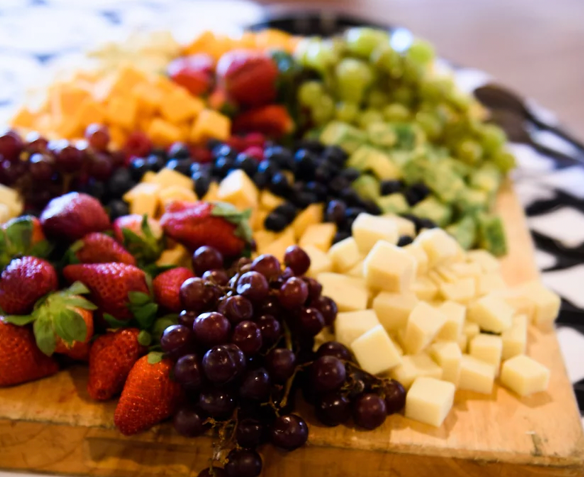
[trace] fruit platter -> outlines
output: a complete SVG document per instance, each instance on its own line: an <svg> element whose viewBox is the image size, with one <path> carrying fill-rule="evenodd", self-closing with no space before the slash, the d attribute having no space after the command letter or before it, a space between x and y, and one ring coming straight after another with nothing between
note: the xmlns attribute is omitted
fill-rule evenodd
<svg viewBox="0 0 584 477"><path fill-rule="evenodd" d="M139 45L113 44L90 53L88 65L58 79L16 112L0 139L0 468L49 473L104 476L179 475L204 477L381 476L478 476L583 475L584 435L553 327L561 299L540 282L524 217L507 174L516 166L503 131L491 123L488 111L457 87L451 71L435 58L433 46L420 39L398 45L385 30L357 26L331 38L293 36L277 30L250 31L234 37L208 31L181 45L168 34L146 36Z"/></svg>

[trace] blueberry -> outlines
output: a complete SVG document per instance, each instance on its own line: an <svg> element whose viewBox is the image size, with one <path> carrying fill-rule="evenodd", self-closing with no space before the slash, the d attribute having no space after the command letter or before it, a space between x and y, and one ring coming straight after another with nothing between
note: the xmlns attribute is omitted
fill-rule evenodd
<svg viewBox="0 0 584 477"><path fill-rule="evenodd" d="M279 232L283 230L288 226L289 222L284 216L276 212L272 211L266 218L264 222L264 227L268 230L276 232Z"/></svg>
<svg viewBox="0 0 584 477"><path fill-rule="evenodd" d="M223 144L220 140L212 138L213 139L209 139L206 143L206 148L211 151L220 146Z"/></svg>
<svg viewBox="0 0 584 477"><path fill-rule="evenodd" d="M238 153L237 151L226 144L221 144L212 150L213 154L213 156L217 159L221 157L228 157L232 159L235 159Z"/></svg>
<svg viewBox="0 0 584 477"><path fill-rule="evenodd" d="M288 222L289 223L293 221L298 211L294 204L286 202L274 208L272 212L276 213L285 217Z"/></svg>
<svg viewBox="0 0 584 477"><path fill-rule="evenodd" d="M204 197L207 193L211 182L211 178L209 172L202 171L198 171L193 173L191 177L193 181L194 190L198 198Z"/></svg>
<svg viewBox="0 0 584 477"><path fill-rule="evenodd" d="M350 187L350 181L346 178L341 175L337 175L331 179L331 180L328 184L329 191L331 191L334 195L338 195L344 190Z"/></svg>
<svg viewBox="0 0 584 477"><path fill-rule="evenodd" d="M408 189L404 192L404 196L409 206L413 206L420 202L422 200L416 192L416 191L412 189Z"/></svg>
<svg viewBox="0 0 584 477"><path fill-rule="evenodd" d="M233 169L235 165L235 161L231 157L225 156L220 156L215 162L213 170L214 174L215 174L222 178L226 176L229 170Z"/></svg>
<svg viewBox="0 0 584 477"><path fill-rule="evenodd" d="M191 157L190 151L188 147L185 143L180 142L176 142L171 145L168 151L168 157L172 159L187 159Z"/></svg>
<svg viewBox="0 0 584 477"><path fill-rule="evenodd" d="M294 159L290 150L286 148L279 146L273 146L265 149L263 158L277 165L279 168L289 170L294 170L295 166Z"/></svg>
<svg viewBox="0 0 584 477"><path fill-rule="evenodd" d="M250 156L244 153L241 153L237 155L235 162L235 167L243 170L250 178L254 175L257 170L258 166L257 160Z"/></svg>
<svg viewBox="0 0 584 477"><path fill-rule="evenodd" d="M133 180L129 170L122 168L118 168L112 175L108 181L108 192L110 197L115 199L119 198L130 189L135 185L135 181Z"/></svg>
<svg viewBox="0 0 584 477"><path fill-rule="evenodd" d="M154 148L150 150L150 155L153 155L162 158L166 160L167 158L167 153L165 149L163 148Z"/></svg>
<svg viewBox="0 0 584 477"><path fill-rule="evenodd" d="M262 189L265 188L269 181L269 177L267 173L258 171L253 175L252 179L254 183L258 189Z"/></svg>
<svg viewBox="0 0 584 477"><path fill-rule="evenodd" d="M307 180L313 180L315 175L315 171L318 163L318 157L312 152L308 150L304 149L299 149L294 156L294 160L296 164L296 173L298 177Z"/></svg>
<svg viewBox="0 0 584 477"><path fill-rule="evenodd" d="M430 229L437 228L438 226L435 222L430 219L426 218L419 218L420 230L423 229Z"/></svg>
<svg viewBox="0 0 584 477"><path fill-rule="evenodd" d="M166 158L167 157L154 154L152 154L147 158L146 162L148 167L148 170L154 172L158 172L165 166L166 162Z"/></svg>
<svg viewBox="0 0 584 477"><path fill-rule="evenodd" d="M332 244L335 244L350 237L351 237L351 233L346 231L339 231L334 235Z"/></svg>
<svg viewBox="0 0 584 477"><path fill-rule="evenodd" d="M210 163L203 163L193 162L190 166L190 172L191 176L197 172L204 172L210 175L211 173L212 168L212 164Z"/></svg>
<svg viewBox="0 0 584 477"><path fill-rule="evenodd" d="M284 197L288 197L291 193L292 189L289 183L287 176L281 172L276 172L272 177L269 185L269 189L273 194Z"/></svg>
<svg viewBox="0 0 584 477"><path fill-rule="evenodd" d="M119 200L115 199L110 201L107 205L111 219L114 220L119 217L124 216L129 214L129 208L127 204L123 200Z"/></svg>
<svg viewBox="0 0 584 477"><path fill-rule="evenodd" d="M379 206L372 200L364 200L363 203L366 212L372 215L381 215L382 212Z"/></svg>
<svg viewBox="0 0 584 477"><path fill-rule="evenodd" d="M296 149L306 149L318 154L322 153L324 149L324 145L317 140L311 139L304 139L302 140L296 141L295 146Z"/></svg>
<svg viewBox="0 0 584 477"><path fill-rule="evenodd" d="M299 208L303 209L314 203L320 202L314 193L306 191L300 191L292 194L290 199L293 204Z"/></svg>
<svg viewBox="0 0 584 477"><path fill-rule="evenodd" d="M107 188L103 182L90 179L88 183L84 185L81 191L79 192L83 192L101 201L105 197Z"/></svg>
<svg viewBox="0 0 584 477"><path fill-rule="evenodd" d="M326 210L325 217L328 222L332 222L338 224L342 223L345 219L346 208L346 204L342 201L338 200L333 200L328 203Z"/></svg>
<svg viewBox="0 0 584 477"><path fill-rule="evenodd" d="M423 183L414 183L410 188L410 189L415 191L421 199L422 200L426 198L430 193L431 192L427 185Z"/></svg>
<svg viewBox="0 0 584 477"><path fill-rule="evenodd" d="M337 171L331 164L321 163L316 169L314 174L315 180L323 184L329 183L332 178L336 175Z"/></svg>
<svg viewBox="0 0 584 477"><path fill-rule="evenodd" d="M384 196L400 192L403 187L403 183L398 180L385 180L380 182L380 187L381 195Z"/></svg>
<svg viewBox="0 0 584 477"><path fill-rule="evenodd" d="M359 214L367 212L365 210L365 209L358 207L348 207L345 212L345 216L347 220L352 220L356 219Z"/></svg>
<svg viewBox="0 0 584 477"><path fill-rule="evenodd" d="M348 206L352 207L356 206L361 207L363 206L363 201L355 190L349 188L342 191L339 195L347 204Z"/></svg>
<svg viewBox="0 0 584 477"><path fill-rule="evenodd" d="M258 168L258 172L265 172L270 178L274 174L280 170L280 169L276 164L264 159L259 163Z"/></svg>
<svg viewBox="0 0 584 477"><path fill-rule="evenodd" d="M360 175L360 171L354 168L350 167L349 167L347 168L346 168L341 171L341 175L351 182L352 182L357 179Z"/></svg>
<svg viewBox="0 0 584 477"><path fill-rule="evenodd" d="M402 247L410 244L413 243L413 238L407 235L403 235L399 237L397 244L398 247Z"/></svg>
<svg viewBox="0 0 584 477"><path fill-rule="evenodd" d="M412 206L418 203L426 198L430 193L430 191L426 185L421 183L417 183L409 187L404 194L405 197L409 205Z"/></svg>
<svg viewBox="0 0 584 477"><path fill-rule="evenodd" d="M311 181L306 184L306 190L309 192L314 193L319 201L324 201L326 197L327 193L327 188L325 185L318 182Z"/></svg>
<svg viewBox="0 0 584 477"><path fill-rule="evenodd" d="M143 158L133 158L130 163L128 168L129 168L132 178L136 181L140 181L145 173L148 171L148 166L146 160Z"/></svg>
<svg viewBox="0 0 584 477"><path fill-rule="evenodd" d="M191 169L191 159L171 159L166 163L166 168L173 170L187 176L190 175Z"/></svg>
<svg viewBox="0 0 584 477"><path fill-rule="evenodd" d="M419 233L421 229L426 228L430 229L431 228L436 228L437 226L432 220L418 217L412 214L401 214L402 217L407 219L413 222L415 226L416 233Z"/></svg>
<svg viewBox="0 0 584 477"><path fill-rule="evenodd" d="M346 161L348 157L347 153L341 148L337 146L329 146L324 149L321 157L326 161L330 162L338 167L342 167Z"/></svg>

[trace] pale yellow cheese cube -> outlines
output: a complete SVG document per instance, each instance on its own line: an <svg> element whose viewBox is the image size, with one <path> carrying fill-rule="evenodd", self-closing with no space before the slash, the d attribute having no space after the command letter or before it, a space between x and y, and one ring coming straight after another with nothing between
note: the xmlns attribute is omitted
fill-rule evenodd
<svg viewBox="0 0 584 477"><path fill-rule="evenodd" d="M500 364L501 360L503 344L501 336L480 333L471 340L469 344L469 354L474 357L490 364L498 368Z"/></svg>
<svg viewBox="0 0 584 477"><path fill-rule="evenodd" d="M187 188L177 185L172 186L161 189L158 195L161 202L163 206L173 201L196 202L198 198L192 188Z"/></svg>
<svg viewBox="0 0 584 477"><path fill-rule="evenodd" d="M331 260L329 256L324 252L316 247L312 245L307 245L302 248L309 256L311 261L309 271L305 274L310 277L315 278L321 273L327 272L331 272L333 269L333 265Z"/></svg>
<svg viewBox="0 0 584 477"><path fill-rule="evenodd" d="M362 260L362 257L360 253L356 242L353 237L349 237L343 240L342 240L335 244L329 249L328 254L332 261L334 271L338 273L344 273L354 267L358 262Z"/></svg>
<svg viewBox="0 0 584 477"><path fill-rule="evenodd" d="M343 312L348 311L366 310L369 297L369 293L362 279L347 276L333 273L319 273L317 279L323 286L322 294L329 297L335 301L339 311Z"/></svg>
<svg viewBox="0 0 584 477"><path fill-rule="evenodd" d="M312 245L318 248L324 252L326 252L330 249L334 235L336 234L337 229L335 224L329 223L321 223L319 224L314 224L307 227L299 241L299 245L303 247L306 245Z"/></svg>
<svg viewBox="0 0 584 477"><path fill-rule="evenodd" d="M262 209L256 209L252 211L252 215L250 218L250 224L253 231L265 231L264 227L265 221L270 212L266 210Z"/></svg>
<svg viewBox="0 0 584 477"><path fill-rule="evenodd" d="M462 353L466 353L467 349L468 339L466 335L464 334L462 334L459 338L457 342L458 345Z"/></svg>
<svg viewBox="0 0 584 477"><path fill-rule="evenodd" d="M462 357L462 353L460 347L456 342L446 341L441 341L431 345L429 349L429 354L442 369L442 379L452 383L457 387L459 379Z"/></svg>
<svg viewBox="0 0 584 477"><path fill-rule="evenodd" d="M387 331L395 331L406 326L408 318L412 311L419 301L413 292L396 293L384 292L380 292L373 300L372 306L376 313L380 322Z"/></svg>
<svg viewBox="0 0 584 477"><path fill-rule="evenodd" d="M253 234L256 245L258 251L264 249L271 243L276 240L278 236L275 232L264 230L258 230Z"/></svg>
<svg viewBox="0 0 584 477"><path fill-rule="evenodd" d="M450 265L450 270L456 275L460 278L465 278L470 277L475 278L482 274L483 270L481 266L477 263L472 263L458 262Z"/></svg>
<svg viewBox="0 0 584 477"><path fill-rule="evenodd" d="M412 221L400 216L393 214L383 214L382 217L390 220L395 223L397 227L399 236L404 236L415 237L416 233L415 229L415 225Z"/></svg>
<svg viewBox="0 0 584 477"><path fill-rule="evenodd" d="M146 192L142 192L135 194L130 204L130 213L133 214L142 215L146 214L150 217L156 217L158 209L159 203L159 199L157 195L150 194Z"/></svg>
<svg viewBox="0 0 584 477"><path fill-rule="evenodd" d="M364 260L361 260L355 264L351 269L344 273L347 275L352 276L350 277L363 278L364 276Z"/></svg>
<svg viewBox="0 0 584 477"><path fill-rule="evenodd" d="M533 323L539 326L546 326L552 324L558 316L561 303L560 297L556 293L546 288L540 281L533 281L521 286L520 289L522 294L534 304L534 310Z"/></svg>
<svg viewBox="0 0 584 477"><path fill-rule="evenodd" d="M535 315L535 303L526 296L524 295L521 287L516 287L510 288L496 290L490 293L501 298L510 306L513 308L516 314L522 314L528 317L528 322L533 322Z"/></svg>
<svg viewBox="0 0 584 477"><path fill-rule="evenodd" d="M435 229L425 230L416 237L414 243L422 246L428 257L429 261L429 267L431 268L438 265L455 261L460 254L460 246L457 241L442 229L436 228Z"/></svg>
<svg viewBox="0 0 584 477"><path fill-rule="evenodd" d="M426 275L428 268L428 257L422 246L418 244L413 243L401 248L406 252L412 256L416 262L417 266L417 276L420 277Z"/></svg>
<svg viewBox="0 0 584 477"><path fill-rule="evenodd" d="M440 294L444 299L462 303L467 303L475 297L476 293L476 288L475 279L469 277L460 279L458 281L450 283L444 282L439 286Z"/></svg>
<svg viewBox="0 0 584 477"><path fill-rule="evenodd" d="M8 206L2 203L0 203L0 224L2 224L6 222L12 218L12 215L10 210Z"/></svg>
<svg viewBox="0 0 584 477"><path fill-rule="evenodd" d="M337 341L349 347L355 340L368 331L374 328L380 324L378 318L373 310L361 310L363 311L347 312L342 312L338 313L335 323L335 335Z"/></svg>
<svg viewBox="0 0 584 477"><path fill-rule="evenodd" d="M511 327L514 310L502 299L491 293L481 298L468 307L468 319L478 324L482 330L491 332L500 333Z"/></svg>
<svg viewBox="0 0 584 477"><path fill-rule="evenodd" d="M436 338L438 339L450 341L458 341L462 334L462 330L465 322L466 314L466 307L458 303L451 301L446 301L437 308L446 316L446 321Z"/></svg>
<svg viewBox="0 0 584 477"><path fill-rule="evenodd" d="M303 235L306 229L311 225L318 224L322 222L323 216L323 204L311 204L305 209L297 215L292 224L295 234L297 240L299 240Z"/></svg>
<svg viewBox="0 0 584 477"><path fill-rule="evenodd" d="M517 315L513 317L513 322L511 328L503 332L501 336L503 345L502 352L502 359L506 360L515 356L526 353L527 331L528 319L526 315Z"/></svg>
<svg viewBox="0 0 584 477"><path fill-rule="evenodd" d="M9 210L11 217L15 217L21 214L24 207L22 199L18 191L2 184L0 184L0 203L5 205Z"/></svg>
<svg viewBox="0 0 584 477"><path fill-rule="evenodd" d="M158 196L158 194L162 188L159 184L146 182L141 182L136 185L128 191L122 197L124 201L128 202L132 202L135 198L139 196L146 195Z"/></svg>
<svg viewBox="0 0 584 477"><path fill-rule="evenodd" d="M284 255L287 248L295 244L295 238L294 233L291 227L287 227L285 230L280 233L274 241L261 248L262 249L258 248L258 254L267 254L272 255L279 259L279 260L283 261Z"/></svg>
<svg viewBox="0 0 584 477"><path fill-rule="evenodd" d="M436 272L437 271L433 269L428 271L426 276L439 288L445 282L441 275Z"/></svg>
<svg viewBox="0 0 584 477"><path fill-rule="evenodd" d="M366 332L351 343L350 347L358 363L364 371L374 375L386 372L401 363L401 357L391 338L381 324Z"/></svg>
<svg viewBox="0 0 584 477"><path fill-rule="evenodd" d="M377 242L381 240L395 245L399 239L397 225L393 222L385 218L364 213L360 213L352 224L352 234L357 244L359 249L362 254L368 254Z"/></svg>
<svg viewBox="0 0 584 477"><path fill-rule="evenodd" d="M408 354L417 354L426 348L436 336L446 321L446 316L440 311L424 302L418 302L408 318L406 328L404 339L404 347Z"/></svg>
<svg viewBox="0 0 584 477"><path fill-rule="evenodd" d="M167 249L163 251L156 263L159 266L171 265L180 266L189 262L190 262L190 253L183 245L177 244L171 249Z"/></svg>
<svg viewBox="0 0 584 477"><path fill-rule="evenodd" d="M506 284L499 272L492 272L488 273L479 275L476 279L476 296L483 296L493 291L505 288Z"/></svg>
<svg viewBox="0 0 584 477"><path fill-rule="evenodd" d="M257 207L259 199L259 191L253 182L242 169L231 171L221 182L217 194L219 201L228 202L242 209L253 207Z"/></svg>
<svg viewBox="0 0 584 477"><path fill-rule="evenodd" d="M391 377L400 382L407 390L411 386L415 379L423 376L441 379L442 375L442 370L432 359L427 353L421 353L416 355L409 355L403 356L401 364L392 369L390 372Z"/></svg>
<svg viewBox="0 0 584 477"><path fill-rule="evenodd" d="M192 188L193 184L191 178L184 175L174 170L167 168L162 168L156 175L152 180L152 183L160 184L161 188L166 188L171 186L176 185L187 188Z"/></svg>
<svg viewBox="0 0 584 477"><path fill-rule="evenodd" d="M213 181L210 185L206 195L201 199L207 202L211 202L220 200L218 198L219 185L217 182Z"/></svg>
<svg viewBox="0 0 584 477"><path fill-rule="evenodd" d="M466 321L463 326L463 333L467 338L469 342L471 340L480 333L480 328L478 324L473 322L467 321Z"/></svg>
<svg viewBox="0 0 584 477"><path fill-rule="evenodd" d="M534 393L547 390L549 382L550 374L550 370L531 358L524 355L518 355L504 362L501 373L501 381L503 385L517 394L524 397Z"/></svg>
<svg viewBox="0 0 584 477"><path fill-rule="evenodd" d="M487 251L483 250L470 250L466 255L468 262L477 264L480 266L484 273L496 272L500 270L500 263L492 254Z"/></svg>
<svg viewBox="0 0 584 477"><path fill-rule="evenodd" d="M436 284L426 276L416 278L412 287L412 290L420 300L430 301L434 299L438 294L438 288Z"/></svg>
<svg viewBox="0 0 584 477"><path fill-rule="evenodd" d="M496 372L495 367L470 355L463 354L461 364L461 368L458 388L462 390L467 390L485 394L490 394L492 391Z"/></svg>
<svg viewBox="0 0 584 477"><path fill-rule="evenodd" d="M435 271L441 278L442 282L454 283L460 280L460 277L456 273L451 270L451 266L442 265L435 267Z"/></svg>
<svg viewBox="0 0 584 477"><path fill-rule="evenodd" d="M373 247L365 259L364 264L364 274L367 285L371 288L391 292L397 292L399 293L411 290L416 273L416 264L414 259L400 248L381 239Z"/></svg>
<svg viewBox="0 0 584 477"><path fill-rule="evenodd" d="M260 194L259 199L260 206L268 211L271 211L278 206L285 202L284 198L276 196L267 190L263 190Z"/></svg>
<svg viewBox="0 0 584 477"><path fill-rule="evenodd" d="M406 395L405 416L411 419L437 427L441 426L452 407L455 393L455 387L452 383L428 377L418 377L414 382Z"/></svg>

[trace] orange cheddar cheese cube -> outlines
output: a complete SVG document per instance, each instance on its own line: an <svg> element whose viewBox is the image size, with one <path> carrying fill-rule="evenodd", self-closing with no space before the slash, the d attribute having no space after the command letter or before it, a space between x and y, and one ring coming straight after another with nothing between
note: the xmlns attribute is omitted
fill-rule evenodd
<svg viewBox="0 0 584 477"><path fill-rule="evenodd" d="M231 120L226 116L214 110L204 109L200 113L194 123L191 131L190 140L195 143L201 143L206 140L210 139L227 140L229 137L231 129Z"/></svg>
<svg viewBox="0 0 584 477"><path fill-rule="evenodd" d="M161 89L152 83L144 82L134 86L131 93L136 100L138 105L139 114L153 114L158 110L163 99L164 93Z"/></svg>
<svg viewBox="0 0 584 477"><path fill-rule="evenodd" d="M161 103L160 108L161 115L168 121L176 124L181 122L190 120L197 116L204 108L204 102L199 98L194 97L184 90L180 88L176 88L174 91L164 96Z"/></svg>
<svg viewBox="0 0 584 477"><path fill-rule="evenodd" d="M154 118L151 123L147 132L154 145L165 146L180 140L181 132L178 127L169 122L159 118Z"/></svg>
<svg viewBox="0 0 584 477"><path fill-rule="evenodd" d="M111 98L106 107L106 118L109 123L132 131L135 127L137 112L137 100L131 96L127 95L125 96L118 96Z"/></svg>
<svg viewBox="0 0 584 477"><path fill-rule="evenodd" d="M121 148L125 143L129 133L124 128L114 125L109 125L108 130L110 135L110 139L113 145L118 148Z"/></svg>
<svg viewBox="0 0 584 477"><path fill-rule="evenodd" d="M25 107L21 107L14 116L11 120L11 125L15 127L23 128L32 129L36 118L36 116Z"/></svg>
<svg viewBox="0 0 584 477"><path fill-rule="evenodd" d="M126 65L119 70L110 90L109 94L111 97L116 96L126 96L130 94L134 87L140 83L147 81L146 75L141 71L135 68L130 65Z"/></svg>
<svg viewBox="0 0 584 477"><path fill-rule="evenodd" d="M74 115L82 102L86 99L91 97L91 94L86 90L70 84L61 84L53 87L49 94L50 108L53 115L62 118Z"/></svg>
<svg viewBox="0 0 584 477"><path fill-rule="evenodd" d="M105 118L105 110L103 106L91 98L86 98L82 103L79 108L75 116L77 122L80 126L84 128L93 123L97 123L100 124L104 122Z"/></svg>

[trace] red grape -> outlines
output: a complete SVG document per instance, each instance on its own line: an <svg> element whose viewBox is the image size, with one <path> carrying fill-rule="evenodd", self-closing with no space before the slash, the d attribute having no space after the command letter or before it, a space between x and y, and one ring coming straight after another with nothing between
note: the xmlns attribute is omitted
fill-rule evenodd
<svg viewBox="0 0 584 477"><path fill-rule="evenodd" d="M329 356L333 356L340 360L345 361L351 361L352 359L351 353L348 348L344 345L338 342L334 341L324 342L318 349L317 352L317 357Z"/></svg>
<svg viewBox="0 0 584 477"><path fill-rule="evenodd" d="M239 391L240 395L242 398L260 401L267 401L270 394L270 378L267 372L264 368L257 368L259 369L249 370L244 376Z"/></svg>
<svg viewBox="0 0 584 477"><path fill-rule="evenodd" d="M54 151L55 155L55 163L58 170L65 173L72 173L77 172L82 168L84 157L84 153L74 146L65 141L59 141L57 147Z"/></svg>
<svg viewBox="0 0 584 477"><path fill-rule="evenodd" d="M322 331L325 325L324 320L321 314L317 309L313 308L303 308L300 312L297 321L298 329L299 333L305 336L315 336Z"/></svg>
<svg viewBox="0 0 584 477"><path fill-rule="evenodd" d="M17 180L23 176L26 170L26 164L21 161L11 162L8 160L3 160L0 166L0 180L3 184L8 185L13 185Z"/></svg>
<svg viewBox="0 0 584 477"><path fill-rule="evenodd" d="M196 437L202 434L205 430L203 424L204 420L196 409L191 405L182 405L177 411L173 418L173 424L176 431L180 434L187 437Z"/></svg>
<svg viewBox="0 0 584 477"><path fill-rule="evenodd" d="M322 291L322 286L316 279L309 277L303 277L303 279L307 285L309 290L308 297L309 300L314 300L318 299L321 295Z"/></svg>
<svg viewBox="0 0 584 477"><path fill-rule="evenodd" d="M90 156L88 171L91 176L96 179L100 181L105 181L110 178L113 170L113 164L110 156L106 154L100 153L95 153Z"/></svg>
<svg viewBox="0 0 584 477"><path fill-rule="evenodd" d="M297 245L292 245L286 249L284 257L284 262L286 266L291 268L294 271L295 275L302 275L306 273L310 267L310 258L306 252Z"/></svg>
<svg viewBox="0 0 584 477"><path fill-rule="evenodd" d="M251 319L253 315L253 304L246 298L239 295L235 295L220 301L218 310L225 315L232 324L236 324L242 321Z"/></svg>
<svg viewBox="0 0 584 477"><path fill-rule="evenodd" d="M85 131L85 137L92 149L96 151L101 152L107 151L108 146L110 141L110 135L107 127L99 124L90 124Z"/></svg>
<svg viewBox="0 0 584 477"><path fill-rule="evenodd" d="M272 255L263 254L256 258L251 264L251 270L260 273L269 280L275 279L282 273L280 263L278 259Z"/></svg>
<svg viewBox="0 0 584 477"><path fill-rule="evenodd" d="M270 376L275 383L282 384L286 382L294 373L296 362L296 357L294 352L285 348L275 348L268 353L266 357L266 367Z"/></svg>
<svg viewBox="0 0 584 477"><path fill-rule="evenodd" d="M332 393L324 396L317 401L315 408L315 413L320 422L328 426L333 427L345 422L351 417L351 407L349 399L341 394L337 393Z"/></svg>
<svg viewBox="0 0 584 477"><path fill-rule="evenodd" d="M215 248L208 246L201 246L193 253L192 262L193 268L196 274L200 276L201 275L208 270L215 269L220 269L223 267L224 261L223 255Z"/></svg>
<svg viewBox="0 0 584 477"><path fill-rule="evenodd" d="M314 361L311 367L311 378L312 384L318 393L326 393L338 390L344 383L346 378L346 371L345 366L340 360L333 356L323 356Z"/></svg>
<svg viewBox="0 0 584 477"><path fill-rule="evenodd" d="M406 392L402 384L395 380L390 380L384 384L383 391L385 395L385 402L387 410L387 414L389 415L400 412L404 408L406 400Z"/></svg>
<svg viewBox="0 0 584 477"><path fill-rule="evenodd" d="M16 131L9 130L0 136L0 156L9 161L14 162L18 160L21 152L24 148L24 143Z"/></svg>
<svg viewBox="0 0 584 477"><path fill-rule="evenodd" d="M41 182L49 181L53 175L54 171L54 160L52 156L48 154L35 153L30 156L29 161L29 171L32 179L36 181Z"/></svg>
<svg viewBox="0 0 584 477"><path fill-rule="evenodd" d="M251 418L244 418L238 422L236 430L236 441L238 445L244 448L252 449L258 446L262 443L264 435L264 427L259 420Z"/></svg>
<svg viewBox="0 0 584 477"><path fill-rule="evenodd" d="M181 286L179 294L183 307L189 311L200 312L209 309L215 305L221 294L221 290L217 286L197 277L187 279Z"/></svg>
<svg viewBox="0 0 584 477"><path fill-rule="evenodd" d="M269 347L275 344L280 338L282 334L282 329L281 324L271 315L267 314L259 317L256 322L259 327L262 337L264 347Z"/></svg>
<svg viewBox="0 0 584 477"><path fill-rule="evenodd" d="M375 429L383 424L387 415L387 411L385 402L379 395L372 393L364 393L357 397L353 405L353 419L357 425L369 430Z"/></svg>
<svg viewBox="0 0 584 477"><path fill-rule="evenodd" d="M277 315L281 313L281 309L278 298L275 296L268 296L259 306L257 309L257 314L259 315L268 314L273 315Z"/></svg>
<svg viewBox="0 0 584 477"><path fill-rule="evenodd" d="M47 151L48 140L42 136L37 132L31 132L27 134L26 139L27 144L26 148L28 152L32 154L37 153L43 153Z"/></svg>
<svg viewBox="0 0 584 477"><path fill-rule="evenodd" d="M279 300L281 305L288 310L292 310L301 307L306 301L308 297L308 287L302 279L297 277L291 277L282 286L279 293Z"/></svg>
<svg viewBox="0 0 584 477"><path fill-rule="evenodd" d="M212 382L218 384L225 384L234 380L238 374L237 366L233 359L231 354L225 347L220 345L212 348L205 353L202 362L202 367L206 377Z"/></svg>
<svg viewBox="0 0 584 477"><path fill-rule="evenodd" d="M236 289L238 294L242 295L254 302L258 302L266 298L269 292L269 286L267 280L261 273L250 271L243 274L238 280Z"/></svg>
<svg viewBox="0 0 584 477"><path fill-rule="evenodd" d="M201 314L194 320L193 327L194 338L197 344L200 344L206 346L210 346L227 343L231 329L230 324L226 317L220 313L216 312L207 312Z"/></svg>
<svg viewBox="0 0 584 477"><path fill-rule="evenodd" d="M193 350L193 332L188 328L182 325L172 325L165 329L161 338L160 343L162 350L169 355L172 359L177 359Z"/></svg>
<svg viewBox="0 0 584 477"><path fill-rule="evenodd" d="M257 324L251 321L243 321L236 325L233 331L232 338L232 342L242 350L246 356L251 356L259 352L262 346L262 335L260 329Z"/></svg>
<svg viewBox="0 0 584 477"><path fill-rule="evenodd" d="M338 311L337 305L333 300L328 297L324 296L320 296L319 298L311 302L311 307L315 308L321 313L323 318L325 322L325 326L331 326L334 322L336 318Z"/></svg>
<svg viewBox="0 0 584 477"><path fill-rule="evenodd" d="M210 416L216 419L224 419L230 417L236 406L236 402L232 394L227 389L209 388L200 392L198 403L199 407Z"/></svg>
<svg viewBox="0 0 584 477"><path fill-rule="evenodd" d="M260 456L256 451L250 450L244 450L234 449L228 453L227 459L228 461L225 466L225 470L228 476L229 477L256 477L260 475L262 468L262 460Z"/></svg>
<svg viewBox="0 0 584 477"><path fill-rule="evenodd" d="M238 346L232 343L227 343L229 344L224 345L228 352L230 353L233 360L236 365L238 371L237 371L240 375L245 371L246 367L246 359L244 354Z"/></svg>
<svg viewBox="0 0 584 477"><path fill-rule="evenodd" d="M273 424L270 432L270 436L272 444L279 448L290 451L297 449L306 443L308 439L308 427L305 421L300 417L293 414L280 416L276 419Z"/></svg>
<svg viewBox="0 0 584 477"><path fill-rule="evenodd" d="M204 272L202 276L203 279L210 281L220 286L226 286L229 280L229 277L224 269L212 269Z"/></svg>
<svg viewBox="0 0 584 477"><path fill-rule="evenodd" d="M192 329L194 321L197 317L198 313L191 311L183 310L179 315L178 320L178 324L180 324Z"/></svg>
<svg viewBox="0 0 584 477"><path fill-rule="evenodd" d="M174 369L175 380L188 390L199 390L203 383L203 374L199 360L197 356L193 354L187 354L178 359Z"/></svg>

